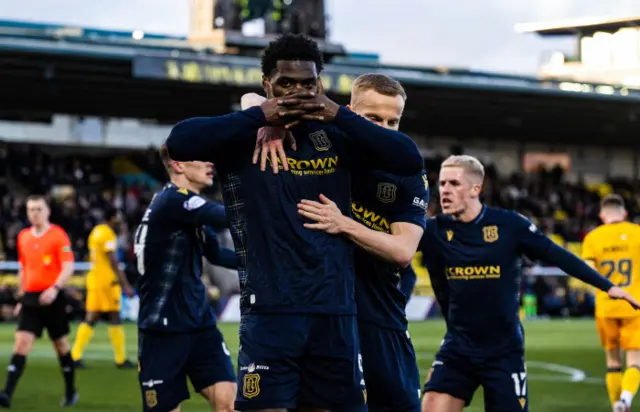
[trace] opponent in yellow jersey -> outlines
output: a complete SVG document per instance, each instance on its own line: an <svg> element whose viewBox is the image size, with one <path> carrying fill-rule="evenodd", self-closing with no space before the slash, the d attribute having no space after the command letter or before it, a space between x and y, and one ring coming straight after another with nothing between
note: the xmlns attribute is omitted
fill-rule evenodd
<svg viewBox="0 0 640 412"><path fill-rule="evenodd" d="M103 313L107 315L109 320L109 336L113 346L116 365L120 368L132 368L136 366L126 359L125 338L120 315L121 294L123 290L127 296L132 297L134 292L126 277L120 268L116 257L117 241L116 234L114 230L119 224L119 216L115 210L110 210L105 213L106 222L95 227L89 235L88 241L91 263L91 269L87 275L86 282L86 316L84 322L79 326L72 352L72 358L76 363L76 367L85 367L81 360L85 348L93 334L93 328Z"/></svg>
<svg viewBox="0 0 640 412"><path fill-rule="evenodd" d="M640 385L640 313L625 302L612 300L604 292L596 291L596 326L606 353L607 370L606 385L614 412L625 412L629 410L632 401ZM609 195L601 201L600 218L604 224L595 229L585 237L582 250L582 257L589 262L604 276L610 279L614 284L623 288L636 298L640 298L640 226L626 221L627 214L623 199L617 195ZM626 370L622 374L621 350L626 352Z"/></svg>

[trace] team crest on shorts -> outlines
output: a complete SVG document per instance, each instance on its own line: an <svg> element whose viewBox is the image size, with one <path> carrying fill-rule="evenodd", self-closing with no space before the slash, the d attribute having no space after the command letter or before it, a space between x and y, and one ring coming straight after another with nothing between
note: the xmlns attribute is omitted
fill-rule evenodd
<svg viewBox="0 0 640 412"><path fill-rule="evenodd" d="M260 394L260 385L259 387L260 378L259 374L255 373L249 373L244 376L243 381L243 397L250 399L255 397Z"/></svg>
<svg viewBox="0 0 640 412"><path fill-rule="evenodd" d="M450 241L452 240L454 234L452 230L447 230L446 232L447 240Z"/></svg>
<svg viewBox="0 0 640 412"><path fill-rule="evenodd" d="M333 146L325 131L323 130L322 130L311 133L309 136L314 146L317 151L327 151Z"/></svg>
<svg viewBox="0 0 640 412"><path fill-rule="evenodd" d="M158 403L156 390L149 390L145 391L145 400L147 407L151 408L155 407Z"/></svg>
<svg viewBox="0 0 640 412"><path fill-rule="evenodd" d="M377 197L380 202L385 203L393 203L396 199L397 186L391 183L382 182L378 184L377 193Z"/></svg>
<svg viewBox="0 0 640 412"><path fill-rule="evenodd" d="M526 398L521 397L520 399L519 397L519 402L521 406L522 409L523 407L523 410L526 404Z"/></svg>
<svg viewBox="0 0 640 412"><path fill-rule="evenodd" d="M496 225L493 225L489 226L483 227L483 238L485 242L491 243L497 241L499 237L498 232L498 228Z"/></svg>

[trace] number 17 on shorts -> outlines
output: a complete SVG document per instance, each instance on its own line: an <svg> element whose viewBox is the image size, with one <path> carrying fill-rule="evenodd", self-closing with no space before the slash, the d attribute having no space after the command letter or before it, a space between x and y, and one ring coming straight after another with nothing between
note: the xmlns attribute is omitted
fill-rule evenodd
<svg viewBox="0 0 640 412"><path fill-rule="evenodd" d="M526 370L518 373L512 373L511 377L513 381L515 394L522 409L524 410L527 405L527 377Z"/></svg>

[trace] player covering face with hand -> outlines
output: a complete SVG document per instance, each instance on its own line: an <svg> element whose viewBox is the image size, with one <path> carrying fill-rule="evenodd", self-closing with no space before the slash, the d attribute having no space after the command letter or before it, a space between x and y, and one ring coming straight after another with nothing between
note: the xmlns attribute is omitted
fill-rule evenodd
<svg viewBox="0 0 640 412"><path fill-rule="evenodd" d="M414 350L408 334L405 310L408 295L399 290L399 271L410 277L410 264L423 232L428 201L428 186L424 172L410 177L401 177L380 171L367 169L355 171L352 175L352 212L344 214L333 201L321 194L319 200L305 199L298 204L299 213L305 220L306 229L324 231L334 236L343 236L358 245L355 255L356 275L356 298L358 309L358 328L364 373L368 396L367 402L369 412L388 411L420 411L420 381ZM350 109L370 121L391 130L398 130L407 95L401 85L390 77L378 74L365 74L356 79L352 89ZM272 137L286 135L286 129L268 128L258 141L254 162L261 156L261 170L264 170L269 162L277 174L279 165L287 165L287 160L282 141ZM253 94L242 96L243 107L261 104L266 98Z"/></svg>
<svg viewBox="0 0 640 412"><path fill-rule="evenodd" d="M325 193L346 214L351 208L351 176L354 171L378 168L407 177L421 173L422 159L414 142L405 134L378 126L318 93L320 89L319 74L323 68L322 54L314 41L304 36L287 34L271 43L262 57L263 83L268 99L259 106L224 116L189 119L177 124L167 140L168 151L175 160L207 160L215 162L220 178L227 214L239 261L238 269L241 291L240 351L238 357L238 395L235 406L237 410L270 411L300 410L361 411L367 396L362 375L356 318L355 281L352 247L348 240L319 231L310 231L303 226L297 207L300 199L316 199L319 193ZM263 173L252 161L258 129L268 125L280 126L297 121L301 121L289 129L296 140L296 152L285 148L287 173Z"/></svg>
<svg viewBox="0 0 640 412"><path fill-rule="evenodd" d="M519 316L519 298L521 269L520 258L523 254L534 260L542 260L558 267L568 274L596 287L613 299L626 300L634 309L639 307L639 302L627 292L596 272L581 260L549 239L531 222L517 213L483 205L480 200L485 170L478 160L470 156L450 156L442 163L439 180L441 215L429 219L419 248L423 254L423 260L429 272L436 297L446 319L447 331L424 389L423 412L458 412L469 404L477 388L481 385L484 389L485 411L528 411L527 376L524 359L524 331Z"/></svg>

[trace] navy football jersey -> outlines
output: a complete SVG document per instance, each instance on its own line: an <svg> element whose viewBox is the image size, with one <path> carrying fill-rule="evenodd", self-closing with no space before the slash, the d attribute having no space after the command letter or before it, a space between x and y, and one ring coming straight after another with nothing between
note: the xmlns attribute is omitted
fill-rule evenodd
<svg viewBox="0 0 640 412"><path fill-rule="evenodd" d="M451 347L462 353L473 356L489 356L508 351L524 351L524 332L519 315L519 299L521 275L521 255L525 254L535 259L544 255L551 241L538 230L531 222L514 212L484 206L481 213L474 221L466 223L457 221L444 215L429 219L420 247L437 298L447 322L447 332L443 348Z"/></svg>
<svg viewBox="0 0 640 412"><path fill-rule="evenodd" d="M411 177L401 177L379 171L368 173L355 173L352 187L352 218L373 230L390 233L391 223L408 222L424 228L426 221L426 213L429 197L427 177L424 172ZM363 249L357 248L355 254L356 280L356 297L359 322L370 322L382 327L405 330L407 324L405 310L408 297L399 287L400 269L394 262L390 262L371 254Z"/></svg>
<svg viewBox="0 0 640 412"><path fill-rule="evenodd" d="M140 329L173 332L188 332L212 326L216 324L216 318L201 280L203 256L213 263L232 268L237 267L237 260L233 251L220 248L212 228L220 229L226 225L223 206L209 201L192 192L169 183L153 199L146 211L136 232L134 248L140 277L139 282L140 306L138 323Z"/></svg>
<svg viewBox="0 0 640 412"><path fill-rule="evenodd" d="M415 175L422 167L422 160L415 144L405 135L379 127L344 108L340 109L334 124L304 122L292 130L297 142L297 151L286 148L289 170L275 175L269 171L263 172L252 161L257 129L265 124L264 114L258 106L241 112L215 118L188 119L175 126L166 142L170 155L177 160L198 160L213 161L220 177L227 216L238 257L242 313L299 313L356 314L354 293L353 246L346 238L304 228L305 219L298 214L297 203L303 199L317 199L321 193L333 200L345 215L350 211L351 171L387 167L397 174ZM368 137L378 146L377 152L361 142ZM391 146L382 150L381 145Z"/></svg>

